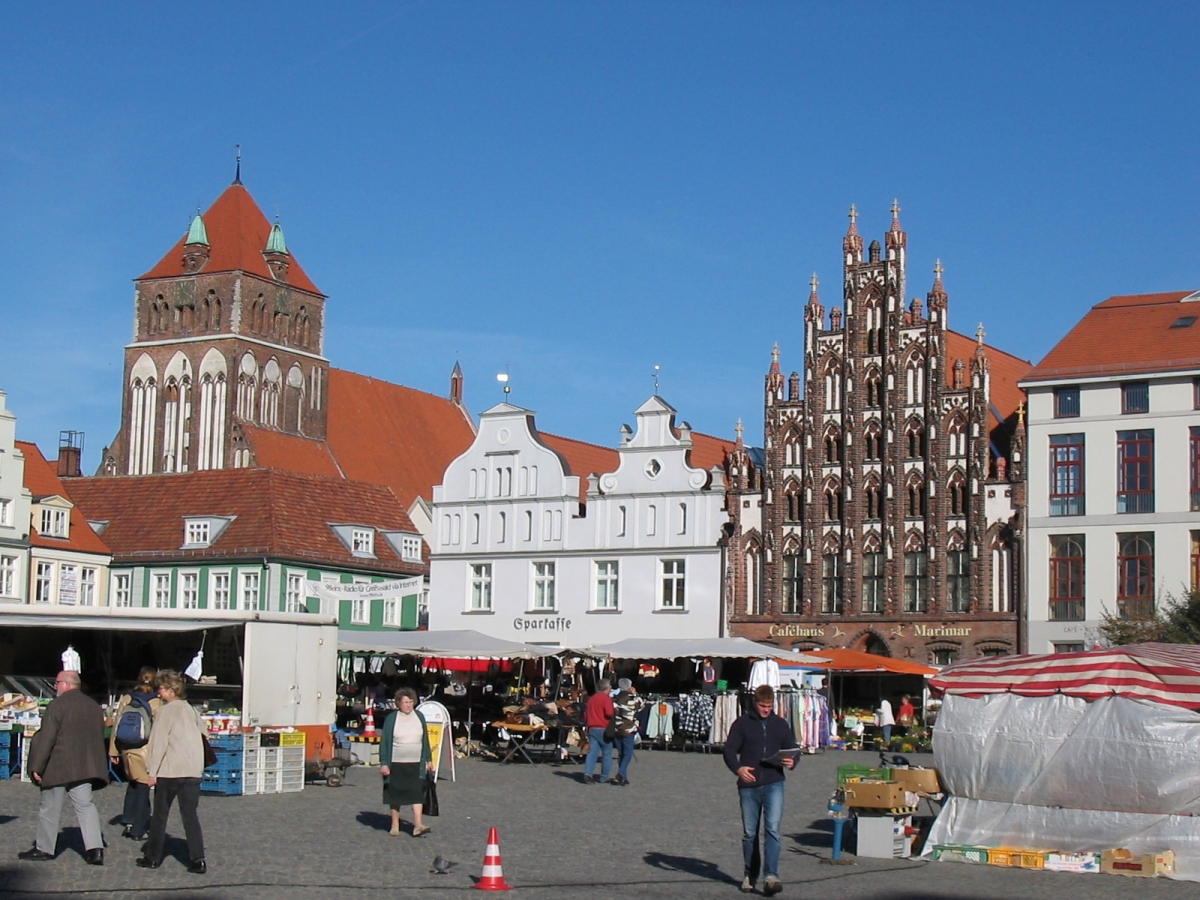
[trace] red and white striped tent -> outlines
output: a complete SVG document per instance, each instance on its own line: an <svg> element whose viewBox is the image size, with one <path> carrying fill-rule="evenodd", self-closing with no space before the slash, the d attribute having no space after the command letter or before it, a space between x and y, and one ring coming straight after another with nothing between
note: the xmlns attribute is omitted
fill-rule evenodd
<svg viewBox="0 0 1200 900"><path fill-rule="evenodd" d="M1039 697L1060 694L1093 700L1114 695L1151 701L1200 711L1200 645L1147 643L1065 654L992 657L947 666L927 682L935 695L950 694L978 697L986 694L1011 693L1022 696Z"/></svg>

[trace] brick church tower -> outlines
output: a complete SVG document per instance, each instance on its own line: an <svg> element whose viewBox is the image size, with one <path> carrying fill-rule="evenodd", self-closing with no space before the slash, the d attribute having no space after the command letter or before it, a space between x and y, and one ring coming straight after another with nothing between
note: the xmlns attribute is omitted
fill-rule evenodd
<svg viewBox="0 0 1200 900"><path fill-rule="evenodd" d="M133 341L125 349L121 431L103 457L99 474L134 475L250 466L247 431L260 429L322 440L326 437L328 362L323 355L323 331L326 299L288 251L280 224L271 224L237 177L205 213L195 215L187 232L153 268L135 280Z"/></svg>
<svg viewBox="0 0 1200 900"><path fill-rule="evenodd" d="M816 275L804 311L804 374L784 379L777 348L766 378L761 520L733 525L737 549L731 548L729 584L744 588L728 599L731 633L799 648L846 647L933 662L1017 650L1019 602L1016 542L1022 519L1019 467L1008 468L1006 456L1021 439L1017 423L1021 391L1015 386L1030 364L982 344L948 329L948 305L939 262L928 296L905 305L907 239L895 204L886 236L864 250L854 211L843 244L843 306L826 311L818 295ZM746 496L730 506L731 516L744 517L753 507Z"/></svg>

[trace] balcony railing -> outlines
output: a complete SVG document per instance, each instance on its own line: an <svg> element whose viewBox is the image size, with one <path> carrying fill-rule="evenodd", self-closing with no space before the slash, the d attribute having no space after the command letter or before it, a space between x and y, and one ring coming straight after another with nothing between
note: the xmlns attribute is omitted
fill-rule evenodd
<svg viewBox="0 0 1200 900"><path fill-rule="evenodd" d="M1050 497L1050 516L1064 516L1085 515L1084 496L1070 496L1068 497Z"/></svg>
<svg viewBox="0 0 1200 900"><path fill-rule="evenodd" d="M1117 513L1154 513L1154 492L1123 492L1118 494Z"/></svg>
<svg viewBox="0 0 1200 900"><path fill-rule="evenodd" d="M1127 598L1117 600L1119 618L1129 620L1143 620L1153 618L1155 610L1155 604L1153 598Z"/></svg>
<svg viewBox="0 0 1200 900"><path fill-rule="evenodd" d="M1081 600L1050 600L1050 621L1083 621L1085 617L1085 601Z"/></svg>

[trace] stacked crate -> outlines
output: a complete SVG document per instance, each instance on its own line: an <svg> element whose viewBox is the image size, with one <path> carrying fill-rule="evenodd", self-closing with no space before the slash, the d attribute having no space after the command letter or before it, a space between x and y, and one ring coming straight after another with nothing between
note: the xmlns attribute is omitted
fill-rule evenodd
<svg viewBox="0 0 1200 900"><path fill-rule="evenodd" d="M245 735L244 766L244 793L251 794L294 792L302 790L304 786L306 740L304 732L264 732Z"/></svg>
<svg viewBox="0 0 1200 900"><path fill-rule="evenodd" d="M12 730L2 730L0 734L0 780L9 779L16 762L16 747Z"/></svg>
<svg viewBox="0 0 1200 900"><path fill-rule="evenodd" d="M243 777L244 747L243 735L239 733L224 735L214 735L209 738L209 743L217 758L216 764L205 769L201 783L201 792L229 795L239 795L243 793L244 782Z"/></svg>

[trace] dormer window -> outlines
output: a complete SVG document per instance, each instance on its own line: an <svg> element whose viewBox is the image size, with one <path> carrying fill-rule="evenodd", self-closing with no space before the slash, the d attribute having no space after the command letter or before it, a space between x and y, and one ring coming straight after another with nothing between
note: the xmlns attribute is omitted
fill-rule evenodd
<svg viewBox="0 0 1200 900"><path fill-rule="evenodd" d="M41 513L41 526L38 532L44 537L68 538L69 514L67 510L50 508L42 508Z"/></svg>
<svg viewBox="0 0 1200 900"><path fill-rule="evenodd" d="M207 545L210 541L210 523L206 520L186 522L186 532L185 543L191 545Z"/></svg>
<svg viewBox="0 0 1200 900"><path fill-rule="evenodd" d="M406 560L420 561L422 556L421 538L418 536L408 536L406 535L401 537L401 557Z"/></svg>
<svg viewBox="0 0 1200 900"><path fill-rule="evenodd" d="M235 517L219 516L209 516L184 517L184 542L181 549L205 549L211 547L220 537L227 526L232 522Z"/></svg>
<svg viewBox="0 0 1200 900"><path fill-rule="evenodd" d="M351 549L354 554L370 555L374 555L374 531L370 529L353 528L351 532Z"/></svg>

